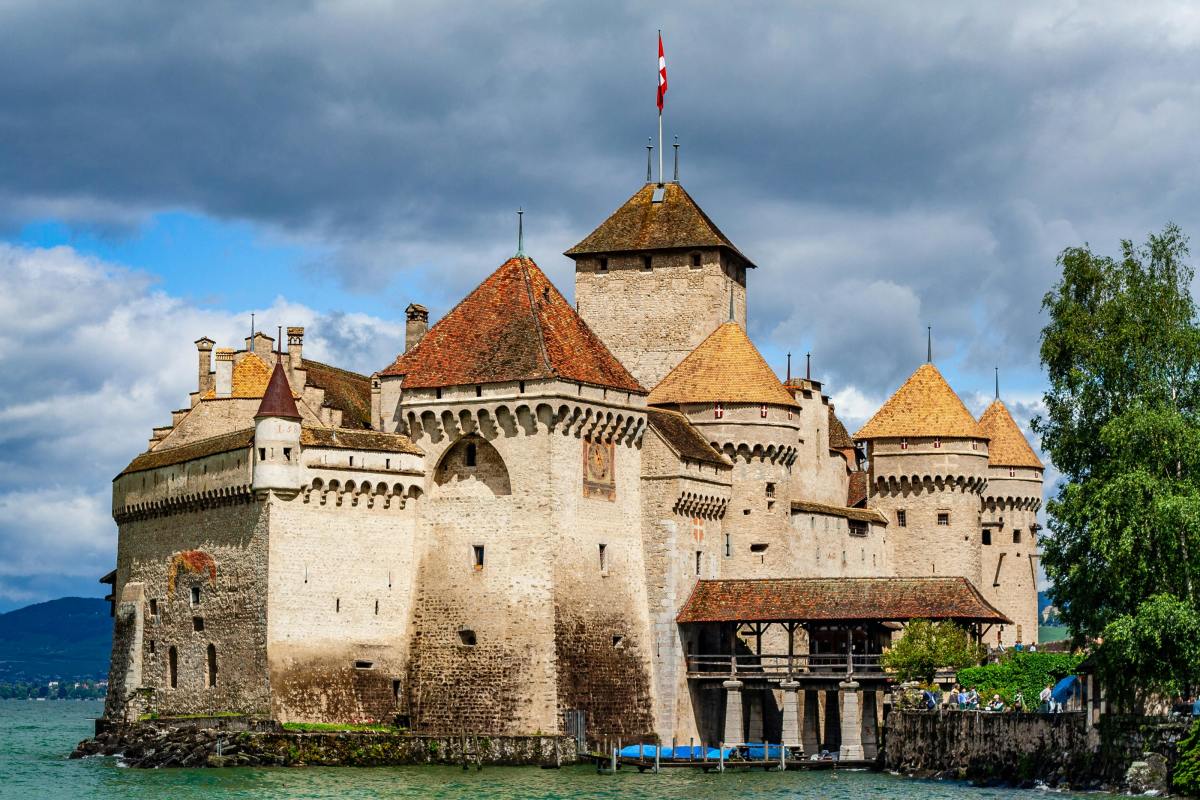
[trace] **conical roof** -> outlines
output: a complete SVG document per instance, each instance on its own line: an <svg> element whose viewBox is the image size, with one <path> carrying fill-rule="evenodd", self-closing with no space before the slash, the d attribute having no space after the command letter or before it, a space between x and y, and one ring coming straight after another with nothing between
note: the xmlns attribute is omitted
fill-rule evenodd
<svg viewBox="0 0 1200 800"><path fill-rule="evenodd" d="M271 375L255 418L274 417L298 420L302 418L299 413L280 359L276 363Z"/></svg>
<svg viewBox="0 0 1200 800"><path fill-rule="evenodd" d="M667 183L662 186L662 199L654 203L654 195L659 184L647 183L590 234L564 254L573 257L592 254L704 247L719 247L734 253L750 267L755 266L740 252L678 183Z"/></svg>
<svg viewBox="0 0 1200 800"><path fill-rule="evenodd" d="M930 362L919 367L862 428L853 437L860 440L884 438L921 437L941 436L945 437L987 439L986 434L938 370Z"/></svg>
<svg viewBox="0 0 1200 800"><path fill-rule="evenodd" d="M509 259L428 331L419 344L379 374L386 376L403 375L405 388L424 388L553 378L638 393L646 392L587 325L531 258L519 256Z"/></svg>
<svg viewBox="0 0 1200 800"><path fill-rule="evenodd" d="M664 405L716 402L766 403L794 407L799 406L763 358L739 324L729 321L721 325L680 362L649 394L649 404Z"/></svg>
<svg viewBox="0 0 1200 800"><path fill-rule="evenodd" d="M997 398L985 411L978 422L980 426L989 438L989 464L997 466L1027 467L1040 468L1044 466L1001 400Z"/></svg>

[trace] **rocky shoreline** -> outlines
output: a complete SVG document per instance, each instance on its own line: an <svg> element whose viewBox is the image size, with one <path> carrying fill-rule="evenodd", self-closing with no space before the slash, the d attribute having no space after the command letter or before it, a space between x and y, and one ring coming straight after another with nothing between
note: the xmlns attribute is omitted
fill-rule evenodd
<svg viewBox="0 0 1200 800"><path fill-rule="evenodd" d="M364 731L303 732L286 730L272 722L204 720L200 721L151 721L114 726L79 744L69 757L112 756L133 768L312 766L388 766L431 764L474 766L495 765L559 766L576 762L574 740L563 736L427 736L402 732Z"/></svg>

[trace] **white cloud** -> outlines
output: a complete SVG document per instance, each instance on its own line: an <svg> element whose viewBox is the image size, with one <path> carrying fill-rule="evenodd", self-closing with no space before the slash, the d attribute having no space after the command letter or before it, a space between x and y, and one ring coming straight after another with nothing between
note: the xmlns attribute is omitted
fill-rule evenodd
<svg viewBox="0 0 1200 800"><path fill-rule="evenodd" d="M109 481L132 457L145 448L151 427L169 422L170 409L184 407L196 380L197 356L193 341L205 334L225 346L240 346L249 311L236 313L199 308L157 290L147 275L79 254L70 248L34 249L0 244L0 455L0 551L9 555L0 562L0 600L43 600L46 596L21 585L56 576L78 576L80 591L98 592L94 579L111 569L115 555L115 526L110 517ZM388 364L401 347L404 326L361 314L322 313L279 297L268 307L255 310L259 319L306 326L306 355L352 369L371 371Z"/></svg>

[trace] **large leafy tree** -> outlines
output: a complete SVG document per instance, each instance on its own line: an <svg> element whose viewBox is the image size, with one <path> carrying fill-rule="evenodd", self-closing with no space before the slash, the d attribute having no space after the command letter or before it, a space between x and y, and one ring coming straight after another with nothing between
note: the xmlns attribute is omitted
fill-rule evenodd
<svg viewBox="0 0 1200 800"><path fill-rule="evenodd" d="M1069 248L1058 257L1063 276L1043 300L1049 321L1042 333L1041 357L1049 378L1045 415L1034 422L1045 449L1065 479L1047 507L1052 535L1043 542L1043 563L1053 586L1050 593L1077 639L1101 639L1097 655L1111 690L1128 701L1138 691L1173 691L1194 683L1200 675L1194 634L1200 630L1197 595L1200 584L1200 333L1190 287L1194 273L1186 263L1187 241L1178 228L1171 224L1140 247L1124 240L1119 260L1094 253L1088 247Z"/></svg>

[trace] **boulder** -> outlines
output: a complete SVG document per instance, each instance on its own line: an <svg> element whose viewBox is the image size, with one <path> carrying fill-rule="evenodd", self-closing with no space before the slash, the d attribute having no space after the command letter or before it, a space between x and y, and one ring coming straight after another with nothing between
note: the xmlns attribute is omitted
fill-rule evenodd
<svg viewBox="0 0 1200 800"><path fill-rule="evenodd" d="M1148 753L1143 755L1143 760L1135 761L1130 764L1125 777L1125 781L1131 793L1138 794L1165 794L1168 788L1167 783L1167 761L1164 755L1156 753Z"/></svg>

